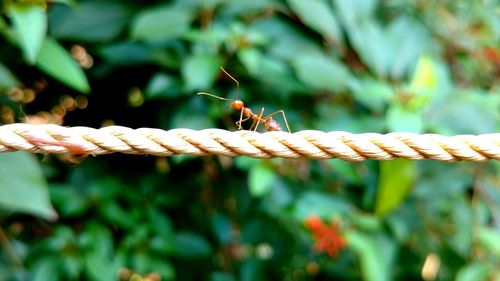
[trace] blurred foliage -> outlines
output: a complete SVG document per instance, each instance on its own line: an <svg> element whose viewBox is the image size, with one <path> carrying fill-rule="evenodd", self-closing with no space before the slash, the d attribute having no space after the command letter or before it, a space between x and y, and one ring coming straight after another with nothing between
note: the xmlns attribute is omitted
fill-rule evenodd
<svg viewBox="0 0 500 281"><path fill-rule="evenodd" d="M264 107L267 113L284 109L291 129L343 130L355 133L402 131L447 134L480 134L500 131L500 6L498 1L440 1L216 0L140 1L4 0L0 6L0 122L54 123L72 126L100 126L115 124L132 127L185 128L200 129L214 127L234 130L238 114L225 109L227 103L194 94L199 90L232 99L238 95L236 84L219 70L221 65L240 81L241 97L254 112ZM321 161L178 156L169 158L145 156L113 155L96 157L42 155L37 158L21 152L0 155L0 280L208 280L212 281L251 280L500 280L500 164L494 161L480 164L396 161L351 163L338 160Z"/></svg>

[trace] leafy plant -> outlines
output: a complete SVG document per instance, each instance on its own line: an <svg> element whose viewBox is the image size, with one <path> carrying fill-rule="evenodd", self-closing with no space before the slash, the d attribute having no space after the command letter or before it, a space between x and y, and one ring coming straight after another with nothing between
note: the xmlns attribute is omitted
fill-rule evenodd
<svg viewBox="0 0 500 281"><path fill-rule="evenodd" d="M71 126L98 126L116 124L131 127L183 128L201 129L215 127L235 130L238 113L224 110L226 104L194 94L200 90L232 99L238 95L235 83L218 70L221 65L240 81L240 96L254 112L264 107L266 112L284 109L292 131L305 129L350 131L354 133L402 131L451 135L499 132L500 126L500 101L498 77L500 65L498 1L330 1L324 0L194 1L81 1L4 1L0 6L0 122L56 123ZM493 161L481 164L396 161L350 163L338 160L328 161L177 156L169 158L123 155L88 157L45 155L35 156L17 152L0 155L0 280L276 280L336 279L341 280L495 280L500 277L498 216L500 164Z"/></svg>

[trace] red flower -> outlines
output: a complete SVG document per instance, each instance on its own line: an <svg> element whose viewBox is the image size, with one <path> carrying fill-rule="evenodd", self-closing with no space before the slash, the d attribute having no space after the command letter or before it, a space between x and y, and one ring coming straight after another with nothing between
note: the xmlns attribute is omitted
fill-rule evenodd
<svg viewBox="0 0 500 281"><path fill-rule="evenodd" d="M500 51L497 49L493 47L485 47L480 51L482 51L482 55L487 59L491 61L491 62L495 64L500 65Z"/></svg>
<svg viewBox="0 0 500 281"><path fill-rule="evenodd" d="M345 240L340 236L337 222L332 222L329 224L325 224L319 217L315 215L311 215L305 220L304 224L311 232L315 241L313 248L319 252L323 252L327 254L331 257L337 256L339 251L346 246Z"/></svg>

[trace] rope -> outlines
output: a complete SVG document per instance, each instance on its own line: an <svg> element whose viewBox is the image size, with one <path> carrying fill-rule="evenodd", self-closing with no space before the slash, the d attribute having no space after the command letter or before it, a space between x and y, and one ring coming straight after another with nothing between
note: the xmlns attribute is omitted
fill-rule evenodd
<svg viewBox="0 0 500 281"><path fill-rule="evenodd" d="M400 157L413 160L430 159L441 161L453 161L464 160L471 161L500 160L500 133L477 135L469 135L445 136L433 134L396 133L380 134L374 133L354 134L339 131L325 132L310 130L300 131L292 134L285 132L271 132L261 133L243 130L231 132L219 129L207 129L198 131L189 129L178 129L166 130L147 128L134 129L118 126L112 126L96 129L85 127L64 127L56 125L9 124L0 126L0 152L25 151L36 153L64 153L97 155L117 152L131 154L147 154L161 156L184 154L199 156L206 155L238 156L242 155L258 158L280 157L287 158L308 158L319 159L338 158L350 161L360 161L368 159L388 160Z"/></svg>

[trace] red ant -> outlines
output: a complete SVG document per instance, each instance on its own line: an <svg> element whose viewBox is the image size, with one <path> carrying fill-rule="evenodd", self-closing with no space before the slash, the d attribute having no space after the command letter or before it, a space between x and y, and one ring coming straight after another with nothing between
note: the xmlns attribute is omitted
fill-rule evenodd
<svg viewBox="0 0 500 281"><path fill-rule="evenodd" d="M218 99L230 101L232 102L226 108L232 108L238 111L241 111L239 121L236 122L236 124L241 131L242 127L242 123L252 118L253 122L249 130L254 129L255 132L261 121L268 131L282 131L280 124L275 120L271 116L281 113L283 117L284 121L289 133L291 133L285 114L283 110L279 110L268 115L264 117L262 117L264 111L263 107L258 114L253 113L250 108L244 106L244 102L239 98L239 82L233 77L223 68L221 66L221 70L237 84L237 99L229 99L220 97L212 94L201 92L196 95L205 95L213 97ZM247 116L244 119L243 116Z"/></svg>

